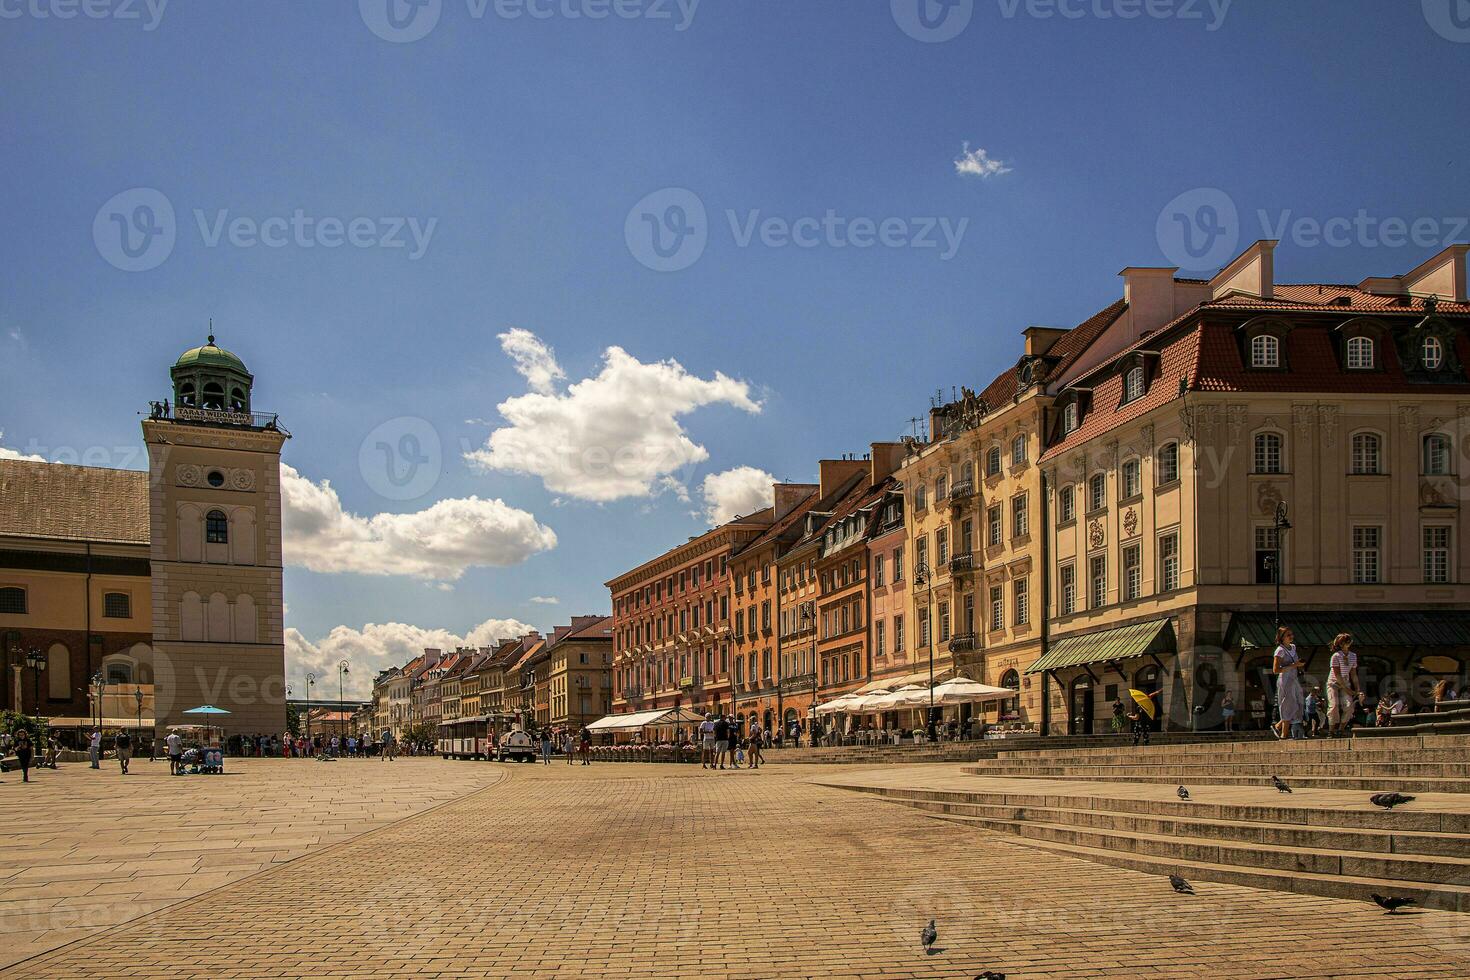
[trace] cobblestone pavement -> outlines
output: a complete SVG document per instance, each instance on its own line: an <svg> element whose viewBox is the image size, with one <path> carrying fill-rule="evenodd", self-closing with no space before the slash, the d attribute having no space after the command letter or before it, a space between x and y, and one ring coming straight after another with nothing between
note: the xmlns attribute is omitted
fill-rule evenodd
<svg viewBox="0 0 1470 980"><path fill-rule="evenodd" d="M450 767L437 760L414 759L387 763L367 759L322 763L311 760L227 760L226 776L169 777L167 762L138 759L125 778L114 760L95 772L82 762L32 773L32 782L23 785L17 771L0 779L0 967L295 858L323 844L344 839L461 796L498 778L492 767Z"/></svg>
<svg viewBox="0 0 1470 980"><path fill-rule="evenodd" d="M988 967L1011 976L1307 977L1326 976L1463 977L1470 975L1470 917L1439 913L1387 917L1365 904L1201 883L1197 897L1176 896L1163 879L1038 851L865 796L815 785L832 767L771 766L759 772L712 772L666 765L510 766L420 760L413 765L452 781L461 769L504 773L504 780L449 804L328 847L21 964L7 977L674 977L970 978ZM940 936L934 956L921 951L918 934L929 917L937 918ZM265 777L304 790L300 769L284 764Z"/></svg>

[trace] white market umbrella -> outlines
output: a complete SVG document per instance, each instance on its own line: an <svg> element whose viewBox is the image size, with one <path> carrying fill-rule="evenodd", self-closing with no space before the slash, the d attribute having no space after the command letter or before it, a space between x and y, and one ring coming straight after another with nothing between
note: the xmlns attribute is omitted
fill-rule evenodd
<svg viewBox="0 0 1470 980"><path fill-rule="evenodd" d="M962 677L956 677L937 686L934 690L935 703L948 706L969 703L977 703L1009 699L1017 696L1018 692L1012 689L987 685Z"/></svg>
<svg viewBox="0 0 1470 980"><path fill-rule="evenodd" d="M889 711L926 706L929 702L929 688L915 684L901 687L891 693L865 700L864 710Z"/></svg>
<svg viewBox="0 0 1470 980"><path fill-rule="evenodd" d="M844 710L857 713L864 713L876 710L882 710L875 707L875 702L891 695L888 690L880 688L865 694L851 694L852 700L848 707Z"/></svg>
<svg viewBox="0 0 1470 980"><path fill-rule="evenodd" d="M817 715L832 714L855 710L855 705L862 700L854 694L848 693L818 706L815 710Z"/></svg>

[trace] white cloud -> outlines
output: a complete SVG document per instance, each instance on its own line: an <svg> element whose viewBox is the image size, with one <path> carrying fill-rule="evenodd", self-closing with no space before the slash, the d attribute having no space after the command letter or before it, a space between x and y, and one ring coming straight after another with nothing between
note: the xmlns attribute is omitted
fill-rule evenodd
<svg viewBox="0 0 1470 980"><path fill-rule="evenodd" d="M741 466L719 473L707 475L703 480L701 492L705 505L704 514L712 526L718 526L738 516L747 515L772 505L775 476L762 470L748 466Z"/></svg>
<svg viewBox="0 0 1470 980"><path fill-rule="evenodd" d="M989 157L986 150L982 148L971 150L968 142L965 142L962 154L954 162L956 173L962 176L975 176L983 179L1011 172L1011 168L1001 161Z"/></svg>
<svg viewBox="0 0 1470 980"><path fill-rule="evenodd" d="M708 459L707 449L688 438L679 418L705 405L726 404L754 414L761 410L747 383L717 372L711 380L697 377L673 360L645 364L615 345L606 349L600 373L559 390L555 381L565 376L547 348L531 333L520 330L500 335L503 349L513 358L532 391L501 402L496 408L509 424L492 432L484 447L466 454L466 459L484 469L538 476L550 492L600 503L630 497L646 497L669 488L670 475Z"/></svg>
<svg viewBox="0 0 1470 980"><path fill-rule="evenodd" d="M295 627L285 629L287 675L293 698L306 696L304 674L311 671L318 678L313 694L319 698L333 698L337 692L336 676L337 664L345 658L350 664L344 687L345 695L352 699L366 699L371 693L372 680L381 670L405 664L429 647L450 651L462 646L493 646L502 640L522 635L534 628L513 619L488 619L461 636L441 628L429 629L401 623L368 624L359 629L342 625L334 628L324 637L312 643Z"/></svg>
<svg viewBox="0 0 1470 980"><path fill-rule="evenodd" d="M375 575L403 575L430 580L455 581L470 567L515 565L558 544L554 531L536 521L533 515L496 499L483 500L475 497L442 500L423 510L404 514L381 513L366 518L346 511L329 481L313 482L285 463L280 467L283 504L283 545L286 563L325 573L348 572Z"/></svg>
<svg viewBox="0 0 1470 980"><path fill-rule="evenodd" d="M37 455L26 455L16 450L10 449L0 444L0 459L21 460L26 460L38 462L46 462L44 457ZM0 430L0 440L4 435L3 430Z"/></svg>
<svg viewBox="0 0 1470 980"><path fill-rule="evenodd" d="M534 596L529 598L529 602L537 604L550 605L554 605L559 604L559 598L552 596Z"/></svg>

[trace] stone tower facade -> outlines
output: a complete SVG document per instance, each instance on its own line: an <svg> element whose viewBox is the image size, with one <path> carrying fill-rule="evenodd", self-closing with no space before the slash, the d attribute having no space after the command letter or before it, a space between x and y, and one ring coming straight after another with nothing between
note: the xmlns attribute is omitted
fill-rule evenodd
<svg viewBox="0 0 1470 980"><path fill-rule="evenodd" d="M159 402L142 425L150 461L150 507L154 668L157 696L156 725L161 734L170 726L203 721L183 711L208 704L231 712L210 721L232 734L281 733L286 726L282 575L280 453L288 434L274 417L251 412L252 377L239 357L215 345L213 335L206 345L186 351L172 368L173 404Z"/></svg>

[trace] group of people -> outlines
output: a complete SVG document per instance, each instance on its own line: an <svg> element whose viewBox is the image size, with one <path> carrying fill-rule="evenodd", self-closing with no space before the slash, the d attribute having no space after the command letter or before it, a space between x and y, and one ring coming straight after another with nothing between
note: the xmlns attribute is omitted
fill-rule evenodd
<svg viewBox="0 0 1470 980"><path fill-rule="evenodd" d="M543 764L549 765L554 755L559 751L564 754L569 765L573 764L580 760L580 765L591 765L591 754L592 738L590 730L584 727L574 736L571 728L555 729L549 728L541 728L539 736L539 748Z"/></svg>
<svg viewBox="0 0 1470 980"><path fill-rule="evenodd" d="M1378 726L1392 726L1395 717L1408 710L1406 695L1401 692L1385 691L1371 712L1367 711L1368 695L1359 674L1358 656L1353 649L1354 639L1350 633L1339 633L1331 643L1325 695L1318 684L1307 688L1302 679L1307 662L1299 655L1291 627L1278 628L1271 672L1277 677L1276 695L1278 718L1273 727L1277 738L1298 740L1323 735L1337 738L1347 734L1361 713L1370 715L1372 723ZM1434 688L1435 703L1455 698L1451 680L1443 679Z"/></svg>
<svg viewBox="0 0 1470 980"><path fill-rule="evenodd" d="M746 730L742 733L739 720L732 715L710 715L699 726L701 765L703 769L739 769L743 766L756 770L764 760L762 750L767 741L767 735L758 719L752 718Z"/></svg>

